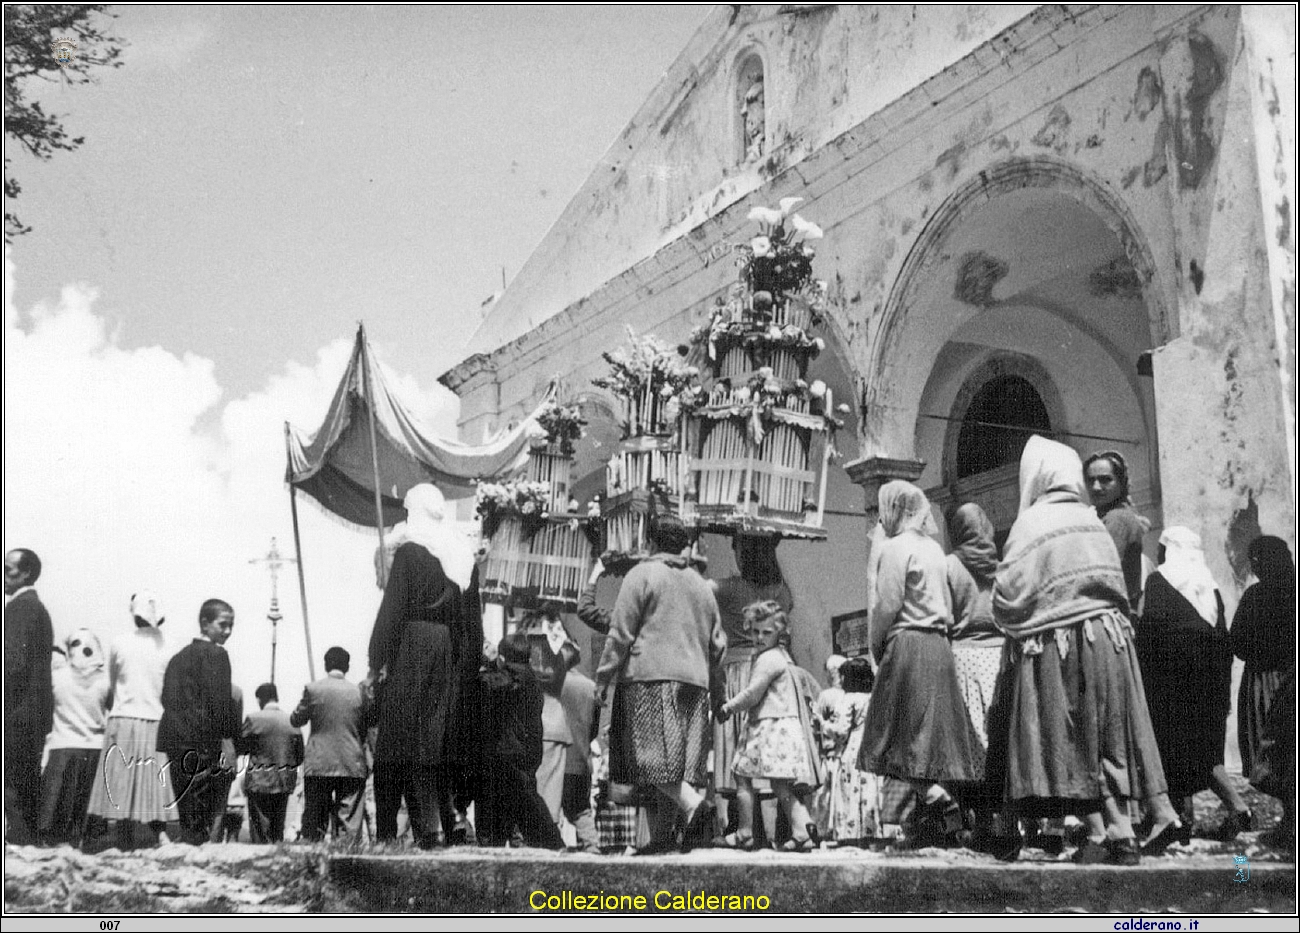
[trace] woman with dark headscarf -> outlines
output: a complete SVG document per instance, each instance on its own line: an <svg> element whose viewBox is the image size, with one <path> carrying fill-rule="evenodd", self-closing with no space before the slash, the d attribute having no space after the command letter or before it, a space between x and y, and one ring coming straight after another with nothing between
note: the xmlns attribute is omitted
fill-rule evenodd
<svg viewBox="0 0 1300 933"><path fill-rule="evenodd" d="M1231 813L1220 831L1229 839L1250 825L1250 811L1230 782L1223 764L1227 717L1230 711L1232 658L1221 596L1204 558L1200 536L1184 526L1170 526L1160 536L1160 567L1147 579L1142 617L1136 641L1148 705L1171 796L1182 808L1183 828L1178 838L1185 845L1190 839L1192 820L1192 794L1209 787L1230 806Z"/></svg>
<svg viewBox="0 0 1300 933"><path fill-rule="evenodd" d="M1150 521L1135 511L1130 494L1129 470L1125 459L1118 451L1108 450L1090 454L1083 466L1086 486L1093 505L1116 546L1124 578L1130 613L1136 616L1142 593L1142 572L1143 538L1151 526Z"/></svg>
<svg viewBox="0 0 1300 933"><path fill-rule="evenodd" d="M981 507L974 503L966 503L955 512L949 524L953 549L947 558L948 583L953 605L952 644L958 679L973 727L980 740L980 754L987 749L986 716L996 682L1004 639L994 622L992 601L994 576L998 565L998 554L994 538L994 527Z"/></svg>
<svg viewBox="0 0 1300 933"><path fill-rule="evenodd" d="M958 682L977 740L976 755L982 769L987 755L987 718L998 676L1005 639L994 623L992 602L994 577L998 564L994 527L982 508L974 503L967 503L954 512L948 525L953 548L947 559L948 583L953 605L952 647ZM975 812L976 834L981 841L991 837L991 817L1001 801L1001 789L981 782L963 793L964 802Z"/></svg>
<svg viewBox="0 0 1300 933"><path fill-rule="evenodd" d="M952 616L945 555L929 534L935 530L929 502L922 491L910 483L893 480L880 489L878 501L883 540L875 575L875 595L868 622L869 642L880 668L866 718L860 768L892 779L886 793L881 816L882 822L902 824L907 818L908 796L898 794L900 782L923 794L935 784L979 780L983 774L970 721L962 699L949 639Z"/></svg>
<svg viewBox="0 0 1300 933"><path fill-rule="evenodd" d="M1284 540L1274 536L1261 536L1251 543L1248 553L1251 568L1258 581L1245 592L1238 606L1230 633L1232 652L1246 663L1238 694L1238 737L1243 773L1250 777L1255 766L1266 718L1286 673L1294 664L1296 641L1296 574L1294 560Z"/></svg>
<svg viewBox="0 0 1300 933"><path fill-rule="evenodd" d="M1034 435L1027 443L1020 461L1020 507L994 581L994 618L1009 639L990 729L989 768L1003 784L1008 805L1031 817L1102 812L1105 821L1090 822L1090 840L1075 854L1075 862L1133 865L1141 859L1126 805L1131 797L1149 799L1157 815L1152 837L1179 823L1169 804L1165 779L1147 708L1128 616L1125 580L1111 537L1088 503L1081 462L1073 449Z"/></svg>

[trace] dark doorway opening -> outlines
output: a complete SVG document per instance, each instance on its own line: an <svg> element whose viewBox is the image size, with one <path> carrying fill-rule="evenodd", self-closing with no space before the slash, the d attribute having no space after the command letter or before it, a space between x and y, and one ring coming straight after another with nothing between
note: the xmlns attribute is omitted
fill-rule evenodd
<svg viewBox="0 0 1300 933"><path fill-rule="evenodd" d="M1017 462L1028 439L1034 433L1050 433L1051 427L1049 415L1040 395L1029 381L1016 375L1003 375L990 380L979 389L964 414L957 442L957 478L961 479Z"/></svg>

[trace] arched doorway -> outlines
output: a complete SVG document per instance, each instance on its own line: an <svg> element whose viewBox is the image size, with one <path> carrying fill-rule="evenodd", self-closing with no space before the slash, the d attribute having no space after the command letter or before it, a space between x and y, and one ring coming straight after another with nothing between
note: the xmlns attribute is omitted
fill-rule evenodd
<svg viewBox="0 0 1300 933"><path fill-rule="evenodd" d="M925 463L918 482L944 512L970 500L981 502L1001 533L1013 522L1017 503L1016 468L1021 447L1031 432L1047 433L1084 454L1100 448L1118 448L1130 462L1136 505L1159 525L1161 508L1152 382L1138 374L1138 357L1169 337L1166 318L1151 283L1153 264L1122 203L1103 185L1057 159L1016 160L987 169L944 202L913 245L888 301L876 341L866 391L868 417L863 440L867 454Z"/></svg>

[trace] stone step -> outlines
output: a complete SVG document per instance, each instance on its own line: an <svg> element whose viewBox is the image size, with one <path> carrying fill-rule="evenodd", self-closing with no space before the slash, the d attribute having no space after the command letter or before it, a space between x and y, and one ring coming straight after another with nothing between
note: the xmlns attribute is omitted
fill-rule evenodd
<svg viewBox="0 0 1300 933"><path fill-rule="evenodd" d="M547 853L536 850L455 849L416 854L331 856L329 860L329 882L361 910L379 912L442 913L593 913L591 896L617 898L617 905L597 899L595 911L661 915L675 912L886 913L1058 913L1062 912L1215 914L1240 912L1296 914L1296 865L1272 862L1250 864L1251 877L1242 883L1232 857L1147 859L1138 867L1077 866L1068 862L1024 861L1007 864L944 852L932 857L836 851L794 855L770 852L744 853L709 848L684 855L626 857Z"/></svg>

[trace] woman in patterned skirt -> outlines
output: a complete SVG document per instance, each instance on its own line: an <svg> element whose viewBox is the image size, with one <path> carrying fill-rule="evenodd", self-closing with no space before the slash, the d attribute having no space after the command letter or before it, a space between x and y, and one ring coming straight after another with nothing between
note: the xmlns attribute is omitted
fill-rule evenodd
<svg viewBox="0 0 1300 933"><path fill-rule="evenodd" d="M714 810L697 788L705 783L709 738L710 683L716 679L726 642L713 590L681 554L689 545L688 533L680 521L668 515L652 522L649 536L656 553L628 571L618 594L596 679L602 698L614 687L611 729L610 781L654 788L675 806L687 823L683 848L708 841L714 835Z"/></svg>

